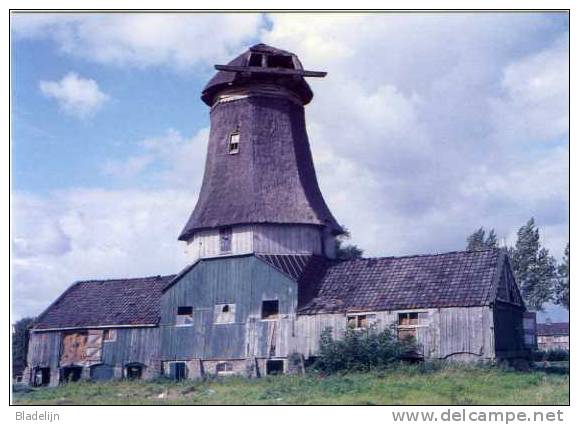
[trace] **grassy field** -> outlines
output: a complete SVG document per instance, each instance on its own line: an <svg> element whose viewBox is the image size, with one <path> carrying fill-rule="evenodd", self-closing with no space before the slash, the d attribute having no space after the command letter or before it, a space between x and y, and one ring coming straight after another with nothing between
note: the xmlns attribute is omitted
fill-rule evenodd
<svg viewBox="0 0 579 425"><path fill-rule="evenodd" d="M67 384L54 388L34 389L28 392L14 392L14 403L31 405L48 404L64 405L71 404L177 404L196 405L219 404L277 405L292 404L302 405L315 404L398 405L413 404L442 404L459 405L482 404L527 404L536 405L569 404L569 377L567 368L524 372L507 371L497 368L459 367L447 367L430 372L419 367L405 366L384 372L364 373L353 373L324 377L312 374L301 376L272 376L259 379L232 377L204 381L185 381L177 383L169 381L115 381L103 383L84 382Z"/></svg>

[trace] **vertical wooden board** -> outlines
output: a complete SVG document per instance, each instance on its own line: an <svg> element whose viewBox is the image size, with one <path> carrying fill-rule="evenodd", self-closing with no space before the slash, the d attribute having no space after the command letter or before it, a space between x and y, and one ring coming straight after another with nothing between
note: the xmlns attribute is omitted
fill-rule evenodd
<svg viewBox="0 0 579 425"><path fill-rule="evenodd" d="M221 358L234 355L241 358L249 355L258 356L268 356L267 340L268 324L261 320L261 302L266 299L278 299L280 308L280 316L275 336L275 356L285 356L294 350L312 354L317 351L322 330L327 326L332 327L337 335L343 333L346 325L345 314L312 316L310 319L292 318L297 304L297 287L295 283L277 270L255 257L248 256L203 260L191 269L183 278L163 295L160 332L161 336L162 355L164 359L192 355L199 359ZM212 313L216 302L226 302L235 304L235 324L242 327L234 331L216 330L213 321ZM179 305L189 305L193 307L194 314L193 325L182 331L187 337L175 337L175 332L182 332L173 327L175 311ZM391 322L393 315L384 313L385 321ZM214 342L214 337L208 335L221 335L219 342ZM206 310L210 315L200 314ZM183 341L190 341L188 347ZM198 341L201 334L203 342Z"/></svg>

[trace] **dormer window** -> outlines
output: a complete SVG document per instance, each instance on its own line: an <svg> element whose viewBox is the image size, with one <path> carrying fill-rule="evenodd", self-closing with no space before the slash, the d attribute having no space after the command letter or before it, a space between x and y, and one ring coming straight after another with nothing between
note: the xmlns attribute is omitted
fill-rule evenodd
<svg viewBox="0 0 579 425"><path fill-rule="evenodd" d="M293 61L292 56L286 55L271 55L267 57L267 67L271 68L275 68L294 69L294 65Z"/></svg>
<svg viewBox="0 0 579 425"><path fill-rule="evenodd" d="M229 135L228 152L230 154L235 154L239 153L239 146L240 134L237 130Z"/></svg>
<svg viewBox="0 0 579 425"><path fill-rule="evenodd" d="M262 54L256 53L251 53L248 64L249 66L260 67L262 66L263 56Z"/></svg>

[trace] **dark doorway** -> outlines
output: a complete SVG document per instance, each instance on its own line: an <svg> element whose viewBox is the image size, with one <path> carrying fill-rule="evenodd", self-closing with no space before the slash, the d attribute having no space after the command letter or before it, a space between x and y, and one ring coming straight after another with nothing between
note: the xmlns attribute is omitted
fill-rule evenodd
<svg viewBox="0 0 579 425"><path fill-rule="evenodd" d="M130 380L134 380L141 379L142 377L143 369L143 365L139 363L134 363L132 364L128 364L126 367L126 378Z"/></svg>
<svg viewBox="0 0 579 425"><path fill-rule="evenodd" d="M283 360L267 360L266 367L266 374L269 375L278 375L283 374L284 370L284 364Z"/></svg>
<svg viewBox="0 0 579 425"><path fill-rule="evenodd" d="M171 378L177 381L180 381L187 378L187 368L185 362L173 362L169 364L169 373Z"/></svg>
<svg viewBox="0 0 579 425"><path fill-rule="evenodd" d="M111 380L114 376L114 371L112 366L104 364L94 365L96 366L91 367L91 371L90 375L92 380L99 381Z"/></svg>
<svg viewBox="0 0 579 425"><path fill-rule="evenodd" d="M39 367L35 369L35 372L33 380L33 386L45 386L49 385L50 381L50 368L46 367Z"/></svg>
<svg viewBox="0 0 579 425"><path fill-rule="evenodd" d="M63 367L61 370L61 382L66 383L79 381L81 379L82 373L82 367L80 366L66 366L68 367Z"/></svg>

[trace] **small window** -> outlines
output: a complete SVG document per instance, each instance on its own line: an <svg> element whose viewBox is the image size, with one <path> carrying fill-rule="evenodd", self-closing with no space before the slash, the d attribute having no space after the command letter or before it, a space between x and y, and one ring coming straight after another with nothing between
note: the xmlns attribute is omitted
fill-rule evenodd
<svg viewBox="0 0 579 425"><path fill-rule="evenodd" d="M262 301L262 319L277 319L279 315L279 304L278 300L264 300L266 301Z"/></svg>
<svg viewBox="0 0 579 425"><path fill-rule="evenodd" d="M376 314L359 314L357 315L349 315L347 318L348 325L350 328L359 329L367 328L374 324L376 320Z"/></svg>
<svg viewBox="0 0 579 425"><path fill-rule="evenodd" d="M180 306L177 310L176 326L189 326L193 324L193 310L191 306Z"/></svg>
<svg viewBox="0 0 579 425"><path fill-rule="evenodd" d="M216 374L219 375L228 375L234 373L233 367L231 363L229 362L219 362L216 366Z"/></svg>
<svg viewBox="0 0 579 425"><path fill-rule="evenodd" d="M127 379L132 380L138 380L142 378L143 370L143 365L139 363L132 363L125 366L125 375Z"/></svg>
<svg viewBox="0 0 579 425"><path fill-rule="evenodd" d="M111 342L116 341L116 330L114 329L105 329L103 332L103 341L106 342Z"/></svg>
<svg viewBox="0 0 579 425"><path fill-rule="evenodd" d="M215 307L214 321L216 324L220 324L235 323L235 304L216 304Z"/></svg>
<svg viewBox="0 0 579 425"><path fill-rule="evenodd" d="M240 133L238 132L232 132L229 137L228 150L229 154L235 154L239 153L239 149Z"/></svg>
<svg viewBox="0 0 579 425"><path fill-rule="evenodd" d="M266 367L266 374L269 375L279 375L283 374L284 370L284 364L283 360L267 360Z"/></svg>
<svg viewBox="0 0 579 425"><path fill-rule="evenodd" d="M220 244L220 252L223 254L232 252L231 251L232 231L231 227L225 227L227 228L222 228L219 230Z"/></svg>
<svg viewBox="0 0 579 425"><path fill-rule="evenodd" d="M251 53L249 60L249 66L261 67L262 65L262 60L263 56L261 54L255 53Z"/></svg>
<svg viewBox="0 0 579 425"><path fill-rule="evenodd" d="M271 68L277 68L294 69L293 61L291 56L285 55L272 55L267 57L267 66Z"/></svg>
<svg viewBox="0 0 579 425"><path fill-rule="evenodd" d="M398 316L398 325L401 326L410 326L419 325L419 314L417 313L399 313Z"/></svg>

